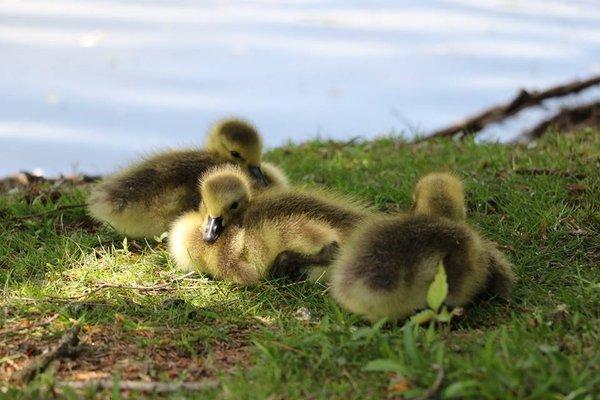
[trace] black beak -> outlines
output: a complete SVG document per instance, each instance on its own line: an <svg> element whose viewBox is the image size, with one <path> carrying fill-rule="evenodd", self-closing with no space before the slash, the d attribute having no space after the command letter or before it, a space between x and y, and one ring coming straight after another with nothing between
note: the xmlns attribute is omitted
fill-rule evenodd
<svg viewBox="0 0 600 400"><path fill-rule="evenodd" d="M249 169L252 175L259 180L259 181L263 186L267 186L270 184L269 183L266 177L260 168L261 167L255 166L250 166Z"/></svg>
<svg viewBox="0 0 600 400"><path fill-rule="evenodd" d="M210 244L216 241L223 229L223 221L222 217L215 218L209 217L207 223L205 227L203 239L206 242Z"/></svg>

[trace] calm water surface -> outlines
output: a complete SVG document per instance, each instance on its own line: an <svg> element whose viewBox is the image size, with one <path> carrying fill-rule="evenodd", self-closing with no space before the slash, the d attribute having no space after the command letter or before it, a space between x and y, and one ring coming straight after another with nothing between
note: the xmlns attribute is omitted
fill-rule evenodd
<svg viewBox="0 0 600 400"><path fill-rule="evenodd" d="M150 150L201 143L209 123L224 115L243 115L253 120L264 134L268 146L319 137L342 139L356 136L371 137L384 134L426 132L512 96L519 86L541 87L600 72L600 1L572 0L337 1L333 0L212 1L172 0L138 1L0 0L0 175L23 169L41 168L49 175L76 169L92 173L107 172ZM533 111L508 124L489 128L484 138L511 140L542 111ZM600 90L584 92L584 98L600 98Z"/></svg>

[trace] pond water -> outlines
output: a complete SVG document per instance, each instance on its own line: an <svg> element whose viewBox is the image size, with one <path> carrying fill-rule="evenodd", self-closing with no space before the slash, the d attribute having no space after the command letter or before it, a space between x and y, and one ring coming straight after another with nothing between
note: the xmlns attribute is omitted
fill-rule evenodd
<svg viewBox="0 0 600 400"><path fill-rule="evenodd" d="M239 115L254 121L264 135L267 146L320 138L370 137L392 133L410 135L427 132L512 96L519 87L540 88L600 72L600 2L595 0L506 0L394 1L302 0L224 1L160 0L150 1L0 0L0 174L39 168L49 175L76 170L92 173L105 173L143 153L162 148L200 144L210 123L222 116ZM524 128L514 123L496 127L483 134L484 138L510 140ZM600 98L599 90L586 92L583 96Z"/></svg>

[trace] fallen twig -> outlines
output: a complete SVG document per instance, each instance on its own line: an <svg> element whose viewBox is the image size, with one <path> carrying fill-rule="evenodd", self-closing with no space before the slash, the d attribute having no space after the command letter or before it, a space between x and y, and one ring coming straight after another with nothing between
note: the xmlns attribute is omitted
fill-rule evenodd
<svg viewBox="0 0 600 400"><path fill-rule="evenodd" d="M82 208L87 206L87 204L76 204L74 205L70 205L60 206L52 210L42 212L38 213L30 214L22 216L16 216L9 219L13 220L20 220L39 217L58 212L70 209L78 208Z"/></svg>
<svg viewBox="0 0 600 400"><path fill-rule="evenodd" d="M528 107L541 104L545 100L556 97L561 97L566 95L575 94L590 87L600 84L600 76L596 76L589 79L581 81L576 81L561 85L542 91L535 91L529 92L522 89L514 99L509 102L492 107L481 112L471 117L442 129L433 132L432 134L422 138L421 140L425 140L432 137L445 137L452 136L460 132L464 135L475 134L491 123L500 121Z"/></svg>
<svg viewBox="0 0 600 400"><path fill-rule="evenodd" d="M44 371L53 360L72 354L79 341L78 335L81 328L79 324L75 324L63 334L58 344L53 348L37 357L29 363L22 369L13 374L12 380L17 382L28 383L39 373Z"/></svg>
<svg viewBox="0 0 600 400"><path fill-rule="evenodd" d="M445 376L445 372L443 366L439 364L433 364L433 369L437 371L437 376L431 387L430 387L420 396L415 398L415 400L428 400L434 398L438 394L441 389Z"/></svg>
<svg viewBox="0 0 600 400"><path fill-rule="evenodd" d="M577 174L567 171L562 171L554 169L540 168L530 168L526 169L516 169L514 173L521 175L551 175L563 177L568 178L574 178L581 179L585 177L585 174Z"/></svg>
<svg viewBox="0 0 600 400"><path fill-rule="evenodd" d="M285 350L291 351L297 354L304 355L306 355L307 354L303 352L294 347L287 345L278 341L272 340L270 343Z"/></svg>
<svg viewBox="0 0 600 400"><path fill-rule="evenodd" d="M4 335L14 333L19 331L33 329L49 325L59 317L59 314L55 314L47 318L26 326L17 326L0 330L0 335Z"/></svg>
<svg viewBox="0 0 600 400"><path fill-rule="evenodd" d="M170 393L183 390L190 391L203 391L218 388L221 384L216 380L206 380L198 382L153 382L128 380L116 381L106 379L102 380L72 381L60 381L55 384L59 388L69 388L77 390L85 390L96 389L94 390L106 389L110 390L117 387L121 390L127 390L150 393Z"/></svg>
<svg viewBox="0 0 600 400"><path fill-rule="evenodd" d="M112 307L112 305L105 303L85 301L79 301L69 298L65 298L50 296L42 296L38 298L17 296L11 298L11 300L17 300L20 302L36 303L43 302L53 302L57 301L62 303L75 304L82 306L99 306Z"/></svg>
<svg viewBox="0 0 600 400"><path fill-rule="evenodd" d="M535 127L523 133L521 136L527 138L537 138L543 135L550 127L554 127L560 131L571 129L583 123L596 121L592 123L596 126L600 126L600 102L594 102L570 108L564 108L551 118L542 122Z"/></svg>

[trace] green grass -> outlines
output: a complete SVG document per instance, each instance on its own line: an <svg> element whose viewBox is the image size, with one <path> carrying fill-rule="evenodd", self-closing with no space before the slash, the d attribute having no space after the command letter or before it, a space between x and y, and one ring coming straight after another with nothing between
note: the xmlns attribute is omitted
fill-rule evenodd
<svg viewBox="0 0 600 400"><path fill-rule="evenodd" d="M513 263L519 280L510 301L480 300L466 309L464 316L435 330L394 325L369 325L343 310L323 292L324 288L307 283L287 285L281 282L265 282L254 288L245 289L199 277L173 282L166 291L143 291L110 287L84 295L99 284L156 285L180 276L161 243L126 242L107 228L89 227L83 208L15 221L14 217L84 202L87 188L62 189L59 199L49 200L51 189L42 189L31 202L21 193L0 195L0 282L2 290L0 330L26 320L36 321L57 313L60 317L50 325L0 337L0 375L55 341L74 319L83 325L85 352L50 369L27 386L14 386L0 378L0 398L51 397L53 381L72 378L78 368L88 372L95 367L123 379L188 380L217 377L222 388L199 393L178 393L172 397L223 398L384 398L388 396L418 397L433 384L437 374L434 364L441 365L445 373L440 398L507 399L593 399L600 391L600 283L600 133L588 130L571 135L549 134L531 147L440 140L411 144L392 138L348 145L326 142L291 145L271 151L267 158L283 167L295 184L318 184L363 198L386 213L410 209L411 189L420 175L437 170L455 170L465 181L468 193L469 220L489 238L498 241ZM29 355L23 337L38 346ZM300 308L309 310L310 320L297 317ZM100 357L84 365L90 353ZM113 359L115 367L100 366ZM68 301L55 298L82 296ZM68 389L63 396L76 397ZM94 392L82 393L92 399Z"/></svg>

